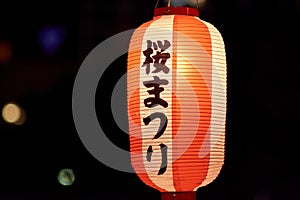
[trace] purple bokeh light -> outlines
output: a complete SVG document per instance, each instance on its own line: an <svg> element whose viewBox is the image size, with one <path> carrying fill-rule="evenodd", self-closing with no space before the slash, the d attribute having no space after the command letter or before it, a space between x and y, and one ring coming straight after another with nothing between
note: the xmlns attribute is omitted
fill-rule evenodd
<svg viewBox="0 0 300 200"><path fill-rule="evenodd" d="M59 26L45 26L40 29L38 37L40 46L41 46L43 53L47 55L55 55L60 49L66 38L66 31L63 27Z"/></svg>

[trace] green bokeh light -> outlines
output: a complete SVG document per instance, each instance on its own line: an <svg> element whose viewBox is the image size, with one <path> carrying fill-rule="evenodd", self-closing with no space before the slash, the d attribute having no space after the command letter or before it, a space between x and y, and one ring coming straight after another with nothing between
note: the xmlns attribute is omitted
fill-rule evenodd
<svg viewBox="0 0 300 200"><path fill-rule="evenodd" d="M59 183L65 186L69 186L73 184L75 180L75 176L73 170L71 169L62 169L58 174L58 179Z"/></svg>

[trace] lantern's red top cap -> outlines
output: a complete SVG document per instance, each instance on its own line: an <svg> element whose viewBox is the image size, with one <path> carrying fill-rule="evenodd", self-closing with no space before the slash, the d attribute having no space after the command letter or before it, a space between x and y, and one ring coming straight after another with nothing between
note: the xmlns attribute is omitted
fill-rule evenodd
<svg viewBox="0 0 300 200"><path fill-rule="evenodd" d="M197 8L187 7L161 7L159 8L155 8L154 12L154 16L165 15L186 15L195 16L199 17L199 12Z"/></svg>

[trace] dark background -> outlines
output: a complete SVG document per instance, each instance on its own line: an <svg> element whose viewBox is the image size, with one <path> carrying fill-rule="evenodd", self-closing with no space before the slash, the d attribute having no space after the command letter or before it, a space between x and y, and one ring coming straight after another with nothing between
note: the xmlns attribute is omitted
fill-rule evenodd
<svg viewBox="0 0 300 200"><path fill-rule="evenodd" d="M134 174L129 174L108 168L95 159L85 148L81 142L75 128L72 115L72 90L76 74L83 60L93 48L110 36L129 29L136 28L143 23L152 19L156 0L139 1L127 0L103 1L97 0L73 1L19 1L13 0L0 2L0 42L10 45L12 54L9 60L0 62L0 109L9 101L15 101L26 110L28 120L21 126L10 125L0 118L0 199L112 199L140 199L147 200L160 199L159 192L147 186ZM299 114L299 49L300 0L294 0L233 0L229 1L207 0L205 5L200 8L200 18L213 24L222 33L226 47L228 71L228 104L225 164L218 178L211 184L197 190L197 199L210 200L273 200L300 199L299 146L298 139L300 119ZM126 56L123 56L111 65L99 83L96 102L97 113L107 135L116 145L128 150L128 136L116 127L107 105L110 101L110 94L115 82L126 70ZM64 38L57 51L51 53L43 51L39 37L44 27L59 27ZM63 168L72 168L77 176L74 185L67 187L60 185L57 179L57 172Z"/></svg>

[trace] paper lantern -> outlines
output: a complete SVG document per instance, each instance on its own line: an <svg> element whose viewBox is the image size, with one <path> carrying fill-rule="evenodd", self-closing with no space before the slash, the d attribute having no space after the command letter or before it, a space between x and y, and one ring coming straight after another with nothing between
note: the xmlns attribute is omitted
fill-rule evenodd
<svg viewBox="0 0 300 200"><path fill-rule="evenodd" d="M153 20L142 24L134 33L131 39L128 55L127 82L127 93L130 141L131 161L132 165L140 179L149 186L162 192L162 199L195 199L195 191L200 187L207 185L217 177L224 163L225 124L226 114L226 61L224 44L221 34L214 26L198 18L198 9L190 7L161 7L155 9Z"/></svg>

